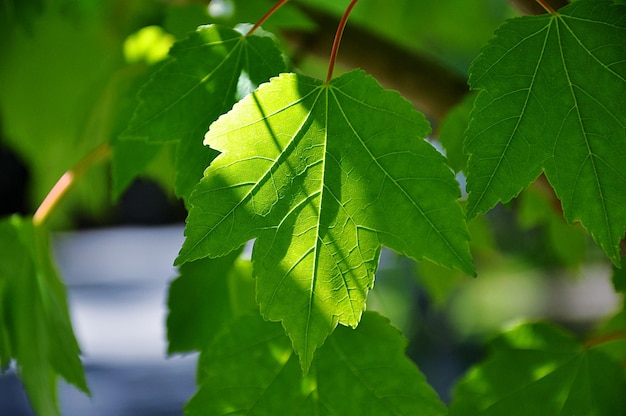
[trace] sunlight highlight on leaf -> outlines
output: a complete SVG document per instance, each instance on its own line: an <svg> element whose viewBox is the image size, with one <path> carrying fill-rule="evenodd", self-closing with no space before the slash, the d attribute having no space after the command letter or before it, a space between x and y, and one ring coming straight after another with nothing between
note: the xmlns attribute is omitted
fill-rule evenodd
<svg viewBox="0 0 626 416"><path fill-rule="evenodd" d="M228 110L247 92L287 68L281 53L276 47L274 39L266 35L244 36L237 30L214 25L200 27L186 38L174 44L170 52L170 57L145 85L139 93L139 104L128 126L121 136L121 140L143 140L156 145L176 143L176 194L186 199L209 163L217 153L201 145L203 136L211 123ZM245 85L240 81L245 73Z"/></svg>
<svg viewBox="0 0 626 416"><path fill-rule="evenodd" d="M316 350L339 323L355 327L364 309L367 292L372 286L382 244L415 259L427 259L474 274L468 247L465 221L456 199L460 197L458 185L444 158L423 139L430 131L426 119L396 93L383 90L375 81L360 71L354 71L334 80L328 85L310 78L293 74L284 74L259 88L211 126L204 142L222 153L210 166L191 197L192 208L187 222L185 243L176 264L208 256L221 256L256 237L252 258L257 284L257 298L265 319L282 321L306 371Z"/></svg>

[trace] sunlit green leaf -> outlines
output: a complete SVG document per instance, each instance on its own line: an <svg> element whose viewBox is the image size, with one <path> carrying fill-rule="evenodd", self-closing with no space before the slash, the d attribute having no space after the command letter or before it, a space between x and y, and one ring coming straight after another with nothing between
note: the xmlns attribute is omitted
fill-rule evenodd
<svg viewBox="0 0 626 416"><path fill-rule="evenodd" d="M79 348L74 336L69 316L65 288L55 270L50 258L47 236L33 227L32 221L15 216L0 222L0 251L4 256L0 264L0 345L8 344L11 357L16 360L19 374L35 411L42 415L58 415L57 386L58 375L81 390L88 393L88 389L79 355ZM7 365L7 355L3 351L0 356L0 364Z"/></svg>
<svg viewBox="0 0 626 416"><path fill-rule="evenodd" d="M470 156L468 168L468 217L472 218L490 209L499 201L506 202L518 194L544 171L562 204L565 217L569 222L580 221L616 265L620 262L618 245L626 229L626 85L626 8L604 1L579 1L560 10L558 14L514 19L504 24L473 64L470 73L471 88L480 90L466 138L466 149Z"/></svg>
<svg viewBox="0 0 626 416"><path fill-rule="evenodd" d="M317 354L307 375L303 376L288 339L279 325L265 322L257 316L239 319L202 354L199 366L199 390L186 406L185 415L338 415L416 415L433 416L446 414L446 409L418 369L404 354L406 340L384 318L372 313L365 313L358 329L341 328L334 332Z"/></svg>
<svg viewBox="0 0 626 416"><path fill-rule="evenodd" d="M467 232L462 212L456 201L460 194L457 184L443 157L423 139L430 130L425 118L395 93L383 90L375 81L356 70L326 84L304 76L284 74L261 87L212 125L205 142L222 153L205 172L191 199L192 208L187 221L186 240L177 260L178 264L208 256L221 256L256 237L253 254L254 272L257 279L257 300L266 319L283 321L306 370L316 349L339 323L356 327L364 308L367 291L371 288L382 244L416 259L426 259L473 274L473 268L467 245Z"/></svg>

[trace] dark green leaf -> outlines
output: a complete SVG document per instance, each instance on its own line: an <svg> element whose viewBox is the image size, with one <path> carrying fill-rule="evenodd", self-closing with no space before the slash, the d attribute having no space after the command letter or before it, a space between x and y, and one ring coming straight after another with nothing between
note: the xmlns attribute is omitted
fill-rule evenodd
<svg viewBox="0 0 626 416"><path fill-rule="evenodd" d="M188 263L180 267L180 276L170 284L168 303L169 313L167 320L168 353L183 353L193 351L200 351L208 345L224 326L242 313L256 310L251 269L247 270L246 262L239 263L237 259L241 252L241 248L224 257L213 259L202 259Z"/></svg>
<svg viewBox="0 0 626 416"><path fill-rule="evenodd" d="M525 228L538 227L543 227L543 243L539 249L552 258L549 259L565 266L578 266L584 260L587 248L588 238L582 227L567 224L563 219L559 202L545 181L539 180L520 194L518 210L518 219Z"/></svg>
<svg viewBox="0 0 626 416"><path fill-rule="evenodd" d="M620 262L618 245L626 229L626 83L626 8L606 1L579 1L560 10L558 14L514 19L504 24L473 64L470 73L470 86L480 90L466 138L466 151L470 156L468 168L468 217L472 218L490 209L499 201L508 202L544 171L562 204L565 217L569 222L580 221L616 265Z"/></svg>
<svg viewBox="0 0 626 416"><path fill-rule="evenodd" d="M456 172L465 171L467 163L467 156L463 151L463 142L466 130L470 120L470 113L472 109L476 95L474 94L468 94L465 99L450 111L442 122L439 131L439 139L446 151L448 163Z"/></svg>
<svg viewBox="0 0 626 416"><path fill-rule="evenodd" d="M491 355L485 362L472 369L456 387L453 401L450 406L450 416L487 415L529 416L534 415L551 416L575 414L601 416L624 414L626 407L626 380L621 365L601 352L593 349L586 349L570 335L546 324L524 324L502 334L493 341Z"/></svg>
<svg viewBox="0 0 626 416"><path fill-rule="evenodd" d="M433 416L446 414L446 409L418 369L404 354L406 341L395 328L391 327L386 319L372 313L365 313L358 329L338 328L319 351L308 374L303 376L288 339L279 325L262 321L258 316L242 318L233 323L201 356L199 367L199 390L186 406L186 415L342 415L416 415Z"/></svg>
<svg viewBox="0 0 626 416"><path fill-rule="evenodd" d="M238 31L214 25L200 27L186 38L174 44L170 52L170 60L162 65L139 93L140 102L127 129L122 134L122 140L139 139L156 144L177 143L176 162L176 193L186 199L205 168L215 156L216 152L202 145L202 138L209 125L243 96L251 91L260 83L286 69L282 54L276 47L273 39L267 36L244 36Z"/></svg>
<svg viewBox="0 0 626 416"><path fill-rule="evenodd" d="M626 267L621 268L613 267L612 280L615 291L620 292L626 294Z"/></svg>

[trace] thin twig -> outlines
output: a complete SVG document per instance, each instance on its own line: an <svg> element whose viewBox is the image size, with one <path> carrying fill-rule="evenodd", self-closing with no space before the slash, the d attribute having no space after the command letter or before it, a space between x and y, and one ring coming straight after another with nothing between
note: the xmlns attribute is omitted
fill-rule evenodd
<svg viewBox="0 0 626 416"><path fill-rule="evenodd" d="M111 150L107 141L96 148L81 160L72 168L64 173L48 193L36 211L33 217L33 222L35 226L39 226L45 222L51 213L78 177L82 176L87 169L94 163L110 156Z"/></svg>

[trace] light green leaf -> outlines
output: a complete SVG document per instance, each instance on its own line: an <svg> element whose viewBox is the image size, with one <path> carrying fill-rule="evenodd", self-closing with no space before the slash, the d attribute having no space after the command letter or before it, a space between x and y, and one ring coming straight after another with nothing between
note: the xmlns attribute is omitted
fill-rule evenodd
<svg viewBox="0 0 626 416"><path fill-rule="evenodd" d="M47 237L34 227L31 220L16 216L0 221L0 252L4 254L0 265L0 344L8 345L11 357L17 361L19 374L35 411L42 415L59 415L56 390L58 375L62 377L86 393L89 393L79 355L79 348L74 336L68 311L65 289L50 259ZM7 365L7 355L3 352L0 358L3 365Z"/></svg>
<svg viewBox="0 0 626 416"><path fill-rule="evenodd" d="M222 153L206 171L191 198L192 207L187 222L186 239L176 264L201 258L221 256L257 237L252 257L257 282L257 299L266 320L282 320L306 371L316 349L339 323L356 327L364 308L367 291L371 288L382 244L417 260L425 258L470 274L474 273L467 242L467 231L462 211L456 201L460 194L457 184L443 157L423 139L430 131L425 118L396 93L383 90L374 80L357 70L334 80L329 84L296 74L284 74L259 88L211 126L204 142Z"/></svg>
<svg viewBox="0 0 626 416"><path fill-rule="evenodd" d="M493 341L491 354L487 361L473 368L455 388L453 401L450 406L450 416L481 415L494 415L527 416L534 415L551 416L576 414L599 416L623 414L626 404L626 380L620 363L593 349L586 349L570 335L546 324L524 324L502 334Z"/></svg>
<svg viewBox="0 0 626 416"><path fill-rule="evenodd" d="M342 415L415 415L434 416L446 414L446 409L418 369L404 354L407 340L381 316L367 312L357 330L339 328L319 351L308 374L303 377L296 357L282 328L276 324L265 322L258 316L242 318L235 322L201 355L198 378L200 389L187 405L185 415Z"/></svg>
<svg viewBox="0 0 626 416"><path fill-rule="evenodd" d="M473 64L470 73L471 88L480 90L466 138L466 150L470 155L468 170L468 219L490 209L499 201L508 202L544 171L562 204L565 217L569 222L580 221L616 265L620 263L618 243L624 237L626 223L626 97L626 8L606 1L579 1L551 15L513 19L504 24Z"/></svg>
<svg viewBox="0 0 626 416"><path fill-rule="evenodd" d="M229 110L241 97L286 68L281 53L276 47L272 38L265 36L244 36L236 30L213 25L200 27L186 38L174 44L170 52L170 60L160 67L139 93L139 104L127 128L121 135L122 140L137 139L156 144L177 143L176 174L175 187L178 195L186 198L196 183L202 176L202 172L215 156L216 152L202 145L202 138L210 123Z"/></svg>

